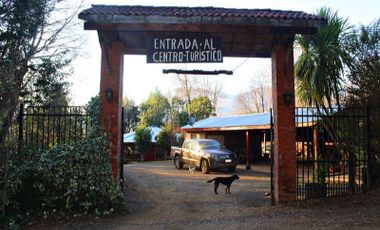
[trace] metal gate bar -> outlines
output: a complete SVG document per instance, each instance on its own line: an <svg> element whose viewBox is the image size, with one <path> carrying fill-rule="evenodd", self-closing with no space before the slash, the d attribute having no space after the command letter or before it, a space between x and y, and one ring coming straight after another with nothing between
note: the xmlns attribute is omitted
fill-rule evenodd
<svg viewBox="0 0 380 230"><path fill-rule="evenodd" d="M336 108L323 110L319 110L315 108L297 108L295 113L297 130L296 146L297 172L296 170L297 196L297 200L320 198L328 196L339 196L360 193L366 190L369 182L369 161L370 157L368 149L368 110L360 108L344 108L340 109Z"/></svg>

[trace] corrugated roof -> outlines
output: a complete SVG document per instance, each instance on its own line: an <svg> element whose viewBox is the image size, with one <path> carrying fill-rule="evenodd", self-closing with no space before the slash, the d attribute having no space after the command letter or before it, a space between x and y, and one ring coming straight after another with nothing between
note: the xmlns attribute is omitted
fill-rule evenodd
<svg viewBox="0 0 380 230"><path fill-rule="evenodd" d="M87 20L88 16L92 16L96 15L101 16L105 15L126 16L163 16L186 17L196 17L194 16L209 17L254 18L277 19L297 19L306 20L325 21L322 17L306 13L301 11L297 11L264 9L241 9L231 8L209 7L162 7L150 6L128 5L92 5L92 7L83 11L79 14L79 18Z"/></svg>
<svg viewBox="0 0 380 230"><path fill-rule="evenodd" d="M123 143L135 143L135 132L130 132L123 135ZM157 127L149 127L151 130L151 142L154 143L156 142L156 138L159 133L161 130L161 128Z"/></svg>
<svg viewBox="0 0 380 230"><path fill-rule="evenodd" d="M270 112L260 113L243 115L239 115L219 117L212 117L195 122L193 126L187 125L180 128L184 129L197 129L220 128L226 128L254 126L265 126L270 125ZM318 120L317 112L315 108L296 108L296 114L299 114L301 116L296 116L296 123L298 124L310 122Z"/></svg>
<svg viewBox="0 0 380 230"><path fill-rule="evenodd" d="M231 127L252 126L256 126L269 125L270 123L270 113L268 112L266 113L255 114L239 115L219 117L212 117L202 120L195 122L193 126L187 125L182 127L183 129L200 128L224 128Z"/></svg>

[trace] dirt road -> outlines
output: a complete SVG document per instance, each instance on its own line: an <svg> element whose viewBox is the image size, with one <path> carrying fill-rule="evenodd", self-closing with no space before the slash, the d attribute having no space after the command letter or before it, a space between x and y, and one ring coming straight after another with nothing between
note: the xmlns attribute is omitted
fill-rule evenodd
<svg viewBox="0 0 380 230"><path fill-rule="evenodd" d="M270 197L266 197L264 193L269 191L270 181L268 165L253 165L252 170L248 171L244 170L243 166L239 166L236 172L240 177L239 181L234 182L231 188L232 195L225 194L223 185L219 187L219 195L213 194L213 185L205 182L213 177L232 175L228 173L220 172L205 175L198 172L191 174L188 169L176 170L171 161L164 162L136 163L125 165L126 188L125 193L129 208L129 213L117 214L111 217L95 220L75 221L54 227L58 229L141 229L147 230L154 229L261 229L380 229L380 194L378 189L361 196L329 199L315 201L297 202L288 205L270 206Z"/></svg>

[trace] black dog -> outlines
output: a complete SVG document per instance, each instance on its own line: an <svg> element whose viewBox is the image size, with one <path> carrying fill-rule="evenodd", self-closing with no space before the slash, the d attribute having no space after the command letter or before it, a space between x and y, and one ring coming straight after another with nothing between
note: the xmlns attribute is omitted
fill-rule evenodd
<svg viewBox="0 0 380 230"><path fill-rule="evenodd" d="M207 181L207 183L212 183L210 182L214 181L214 190L215 194L218 194L217 190L220 183L227 186L226 189L226 193L229 194L231 193L230 190L231 185L234 181L239 179L239 176L235 174L235 175L228 177L217 177L211 180Z"/></svg>

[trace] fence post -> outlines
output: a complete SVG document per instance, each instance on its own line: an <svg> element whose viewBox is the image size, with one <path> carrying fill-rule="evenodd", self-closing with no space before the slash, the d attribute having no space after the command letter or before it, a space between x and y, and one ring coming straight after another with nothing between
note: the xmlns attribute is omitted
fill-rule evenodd
<svg viewBox="0 0 380 230"><path fill-rule="evenodd" d="M370 122L370 118L369 114L370 114L369 106L367 105L365 108L366 129L366 137L365 142L366 140L367 159L367 186L371 186L372 184L372 156L371 145L370 140L371 142Z"/></svg>
<svg viewBox="0 0 380 230"><path fill-rule="evenodd" d="M274 165L274 155L273 148L274 134L273 130L274 126L273 112L271 107L270 109L270 141L271 145L270 150L271 154L270 159L271 171L271 182L270 180L271 186L271 193L270 191L271 199L271 205L275 205L274 188L274 183L273 179L274 175L273 169Z"/></svg>
<svg viewBox="0 0 380 230"><path fill-rule="evenodd" d="M23 122L24 108L24 103L20 103L19 109L18 124L18 152L20 153L23 140L23 124L24 126Z"/></svg>
<svg viewBox="0 0 380 230"><path fill-rule="evenodd" d="M122 127L121 126L121 131L120 154L120 185L123 186L124 178L124 153L125 155L124 146L124 138L125 122L124 123L125 118L125 114L124 107L122 107L121 112L121 123L120 123Z"/></svg>

